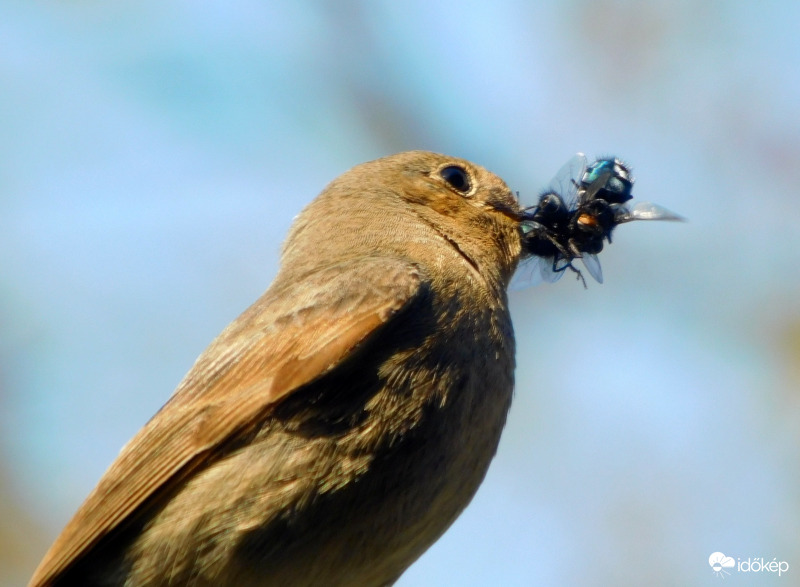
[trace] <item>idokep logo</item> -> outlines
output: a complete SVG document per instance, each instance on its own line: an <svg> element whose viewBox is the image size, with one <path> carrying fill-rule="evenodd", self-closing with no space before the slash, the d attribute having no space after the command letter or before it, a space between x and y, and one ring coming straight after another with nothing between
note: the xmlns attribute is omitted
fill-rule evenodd
<svg viewBox="0 0 800 587"><path fill-rule="evenodd" d="M777 557L770 561L766 561L762 558L749 558L745 559L737 558L736 561L731 557L725 555L721 552L715 552L710 555L709 562L713 572L717 576L723 578L731 573L728 569L743 573L755 573L764 572L775 573L779 576L788 571L790 565L785 561L777 561Z"/></svg>
<svg viewBox="0 0 800 587"><path fill-rule="evenodd" d="M725 556L722 552L715 552L710 555L709 559L709 563L715 575L723 578L727 575L731 573L725 569L736 566L733 558Z"/></svg>

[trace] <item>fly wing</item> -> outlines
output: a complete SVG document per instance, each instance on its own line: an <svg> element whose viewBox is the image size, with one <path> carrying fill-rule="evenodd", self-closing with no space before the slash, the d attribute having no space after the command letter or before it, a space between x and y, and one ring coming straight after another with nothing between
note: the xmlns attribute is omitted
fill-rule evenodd
<svg viewBox="0 0 800 587"><path fill-rule="evenodd" d="M539 258L539 270L543 281L551 283L554 283L561 279L565 273L563 264L560 268L557 265L558 261L551 258Z"/></svg>
<svg viewBox="0 0 800 587"><path fill-rule="evenodd" d="M598 283L603 284L602 268L598 256L595 254L584 253L581 257L581 261L589 273Z"/></svg>
<svg viewBox="0 0 800 587"><path fill-rule="evenodd" d="M516 291L532 286L540 284L542 279L538 266L540 259L539 257L528 257L520 262L513 276L509 285L509 290Z"/></svg>
<svg viewBox="0 0 800 587"><path fill-rule="evenodd" d="M614 217L617 224L638 220L655 220L678 221L685 221L685 218L659 205L648 202L641 202L631 206L624 205L617 209Z"/></svg>
<svg viewBox="0 0 800 587"><path fill-rule="evenodd" d="M510 283L509 290L516 291L532 286L540 284L544 282L553 283L559 280L565 272L564 270L555 271L553 268L554 258L546 257L531 256L521 261Z"/></svg>
<svg viewBox="0 0 800 587"><path fill-rule="evenodd" d="M102 538L135 515L139 507L162 494L175 484L208 464L218 444L247 432L262 421L273 403L345 363L355 349L371 343L383 325L426 290L426 283L417 267L398 260L376 259L331 267L279 288L274 286L236 320L202 354L169 401L125 447L48 552L31 580L30 587L52 585L64 571L95 546Z"/></svg>
<svg viewBox="0 0 800 587"><path fill-rule="evenodd" d="M587 157L582 153L577 153L565 163L555 176L548 186L548 191L553 192L560 196L568 209L572 210L578 202L578 190L581 179L587 168Z"/></svg>

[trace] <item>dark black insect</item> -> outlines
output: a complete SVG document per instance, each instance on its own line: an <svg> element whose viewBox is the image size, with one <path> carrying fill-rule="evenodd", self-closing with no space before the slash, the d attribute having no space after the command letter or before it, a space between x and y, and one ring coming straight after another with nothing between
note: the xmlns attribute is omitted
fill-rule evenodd
<svg viewBox="0 0 800 587"><path fill-rule="evenodd" d="M597 254L602 251L605 241L611 242L611 233L617 225L635 220L683 220L683 218L658 205L646 202L630 206L634 181L627 166L617 158L602 158L588 166L585 155L578 153L563 166L535 205L525 209L521 225L523 249L523 261L515 277L515 284L543 281L555 282L570 268L586 286L582 273L573 264L574 259L581 259L589 273L597 282L602 283L602 271Z"/></svg>

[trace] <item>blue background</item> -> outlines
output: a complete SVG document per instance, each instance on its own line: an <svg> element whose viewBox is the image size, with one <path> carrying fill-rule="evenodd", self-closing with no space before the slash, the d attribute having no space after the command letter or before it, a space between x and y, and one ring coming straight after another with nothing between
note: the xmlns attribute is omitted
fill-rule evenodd
<svg viewBox="0 0 800 587"><path fill-rule="evenodd" d="M265 289L276 272L279 247L292 219L328 181L355 164L402 150L422 148L461 156L486 166L531 200L575 151L624 157L634 167L636 200L652 200L688 217L690 223L625 224L601 256L606 283L584 289L572 277L510 294L518 344L517 394L499 452L476 499L446 535L405 574L399 585L566 585L717 584L707 561L711 552L789 562L789 583L800 570L798 490L800 483L800 199L797 195L800 147L800 4L793 2L596 1L402 2L43 2L0 1L0 585L20 585L121 447L164 402L205 345ZM736 584L777 581L776 576L733 573Z"/></svg>

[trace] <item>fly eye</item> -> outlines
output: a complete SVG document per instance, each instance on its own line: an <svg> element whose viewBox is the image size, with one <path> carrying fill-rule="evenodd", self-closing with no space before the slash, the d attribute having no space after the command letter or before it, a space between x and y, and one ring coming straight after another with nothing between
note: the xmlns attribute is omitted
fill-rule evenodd
<svg viewBox="0 0 800 587"><path fill-rule="evenodd" d="M468 173L463 167L457 166L449 166L442 169L440 172L441 177L455 190L465 195L471 189L471 184Z"/></svg>

